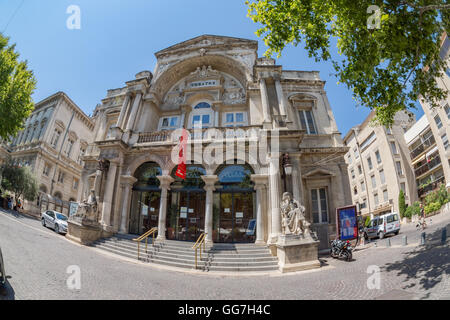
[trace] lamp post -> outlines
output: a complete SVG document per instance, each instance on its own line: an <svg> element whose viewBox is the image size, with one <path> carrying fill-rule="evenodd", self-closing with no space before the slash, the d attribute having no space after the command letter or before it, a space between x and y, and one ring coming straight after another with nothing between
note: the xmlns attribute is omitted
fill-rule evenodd
<svg viewBox="0 0 450 320"><path fill-rule="evenodd" d="M282 156L283 177L284 187L284 191L287 192L287 176L290 176L292 173L292 165L290 161L289 155L288 153L284 153Z"/></svg>

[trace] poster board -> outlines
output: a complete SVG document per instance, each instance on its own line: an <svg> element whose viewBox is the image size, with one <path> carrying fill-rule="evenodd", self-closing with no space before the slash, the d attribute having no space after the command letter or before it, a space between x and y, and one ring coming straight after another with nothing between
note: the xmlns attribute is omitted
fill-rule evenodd
<svg viewBox="0 0 450 320"><path fill-rule="evenodd" d="M358 238L358 225L357 210L356 206L346 206L348 207L337 208L336 211L337 233L339 240L353 240Z"/></svg>

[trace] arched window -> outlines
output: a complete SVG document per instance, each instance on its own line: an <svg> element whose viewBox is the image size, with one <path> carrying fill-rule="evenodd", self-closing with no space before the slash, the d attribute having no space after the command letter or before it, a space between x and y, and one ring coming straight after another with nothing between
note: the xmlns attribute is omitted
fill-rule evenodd
<svg viewBox="0 0 450 320"><path fill-rule="evenodd" d="M176 166L172 172L172 176L175 180L171 188L178 189L183 188L198 189L202 189L204 186L204 182L201 177L202 175L206 175L206 170L202 166L198 165L188 165L186 169L186 178L187 179L183 180L175 175L177 168Z"/></svg>
<svg viewBox="0 0 450 320"><path fill-rule="evenodd" d="M225 165L219 168L218 173L219 183L223 189L253 189L254 184L251 180L251 175L254 173L251 167L248 165L233 164L235 165Z"/></svg>
<svg viewBox="0 0 450 320"><path fill-rule="evenodd" d="M160 183L159 179L156 177L162 175L162 171L158 164L153 162L147 162L140 166L136 171L134 176L138 179L133 188L133 190L144 191L154 190L159 189Z"/></svg>

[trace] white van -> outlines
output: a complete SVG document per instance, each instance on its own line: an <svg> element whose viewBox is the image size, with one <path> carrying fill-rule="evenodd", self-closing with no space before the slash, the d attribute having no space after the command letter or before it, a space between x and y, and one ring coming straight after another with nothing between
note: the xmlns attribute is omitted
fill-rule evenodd
<svg viewBox="0 0 450 320"><path fill-rule="evenodd" d="M364 230L364 235L365 239L375 238L378 237L381 239L383 239L385 235L394 233L393 234L397 235L400 230L400 218L397 212L390 213L375 217L371 220L369 224Z"/></svg>

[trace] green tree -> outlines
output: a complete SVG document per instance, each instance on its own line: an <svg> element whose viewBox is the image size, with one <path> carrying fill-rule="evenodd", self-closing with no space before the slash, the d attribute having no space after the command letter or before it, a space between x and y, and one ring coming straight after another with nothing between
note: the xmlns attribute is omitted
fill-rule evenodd
<svg viewBox="0 0 450 320"><path fill-rule="evenodd" d="M0 169L2 178L1 185L4 189L14 193L16 198L22 198L27 200L32 201L36 200L38 193L38 189L37 180L35 176L32 172L30 166L16 166L10 163L2 165Z"/></svg>
<svg viewBox="0 0 450 320"><path fill-rule="evenodd" d="M310 57L314 57L316 61L331 60L339 82L346 84L353 92L354 99L360 104L376 111L375 123L392 126L394 116L398 111L415 109L415 103L420 97L436 108L440 101L446 97L448 92L437 87L436 78L442 75L448 64L439 57L442 33L450 28L450 4L446 4L446 0L328 0L252 0L245 3L249 6L248 16L261 26L256 33L259 37L263 37L265 43L269 48L265 55L271 57L274 53L280 56L283 49L289 44L297 45L303 42ZM336 39L339 57L331 57L330 48L331 39ZM379 11L374 11L374 5L378 6Z"/></svg>
<svg viewBox="0 0 450 320"><path fill-rule="evenodd" d="M406 209L405 196L403 190L400 190L399 197L399 209L401 218L403 218L405 215Z"/></svg>
<svg viewBox="0 0 450 320"><path fill-rule="evenodd" d="M5 37L0 33L0 125L0 137L6 140L15 135L22 127L23 122L30 114L34 107L31 96L33 93L36 85L36 81L31 70L27 70L27 61L18 62L19 55L15 50L15 45L8 45L9 39Z"/></svg>

